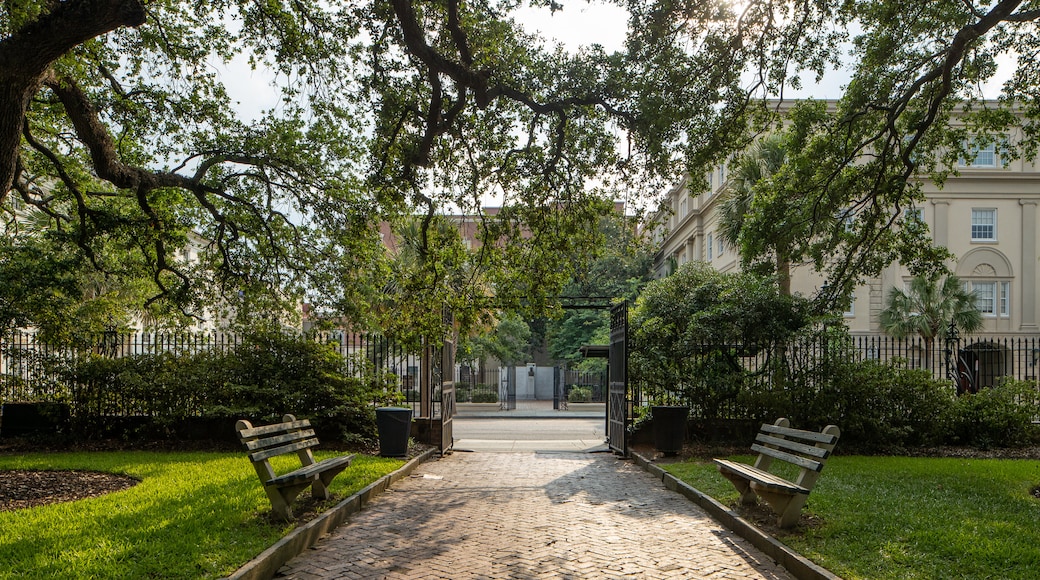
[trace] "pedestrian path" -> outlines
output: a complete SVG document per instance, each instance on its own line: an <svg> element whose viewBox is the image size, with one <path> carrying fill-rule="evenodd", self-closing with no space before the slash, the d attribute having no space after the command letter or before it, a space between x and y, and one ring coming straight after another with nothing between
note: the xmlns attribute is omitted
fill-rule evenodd
<svg viewBox="0 0 1040 580"><path fill-rule="evenodd" d="M508 410L503 410L503 405L498 403L456 403L456 417L510 418L605 418L606 410L606 403L569 403L560 408L554 408L553 400L517 400L514 409Z"/></svg>
<svg viewBox="0 0 1040 580"><path fill-rule="evenodd" d="M302 580L339 578L362 579L635 578L790 579L786 572L738 536L721 526L688 500L670 490L628 460L604 453L458 453L422 465L408 478L400 481L333 533L283 567L278 577Z"/></svg>

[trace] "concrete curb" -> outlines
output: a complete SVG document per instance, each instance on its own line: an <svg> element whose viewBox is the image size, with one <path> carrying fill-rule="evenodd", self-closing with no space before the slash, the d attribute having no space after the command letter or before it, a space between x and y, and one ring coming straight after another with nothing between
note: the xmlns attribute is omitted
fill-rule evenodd
<svg viewBox="0 0 1040 580"><path fill-rule="evenodd" d="M722 524L746 540L782 566L790 573L800 580L842 580L838 576L812 562L771 536L761 531L734 511L670 474L647 458L635 452L629 452L635 463L652 475L662 481L666 488L677 492L695 503Z"/></svg>
<svg viewBox="0 0 1040 580"><path fill-rule="evenodd" d="M382 493L395 482L409 475L421 464L429 459L438 450L430 449L411 460L399 469L383 477L347 498L309 522L298 527L233 573L225 580L267 580L273 577L284 564L310 547L345 521L348 516L359 511L363 506Z"/></svg>

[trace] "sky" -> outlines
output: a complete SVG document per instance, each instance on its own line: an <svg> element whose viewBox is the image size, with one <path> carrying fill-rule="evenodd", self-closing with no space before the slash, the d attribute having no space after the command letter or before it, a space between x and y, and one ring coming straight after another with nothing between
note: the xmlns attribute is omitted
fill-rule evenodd
<svg viewBox="0 0 1040 580"><path fill-rule="evenodd" d="M562 0L563 8L554 12L547 7L524 6L515 13L517 21L529 32L544 37L550 42L558 42L571 51L597 42L609 51L622 51L627 24L627 11L615 5L585 0ZM228 66L217 66L228 85L232 98L239 102L243 114L248 118L256 118L262 110L277 105L280 97L270 86L274 76L267 70L250 70L243 57ZM830 71L819 83L810 78L803 78L803 89L785 93L785 98L804 98L835 99L840 97L850 77L847 70ZM1004 54L1004 63L995 79L984 88L986 95L996 97L1003 83L1014 66L1012 57Z"/></svg>
<svg viewBox="0 0 1040 580"><path fill-rule="evenodd" d="M525 6L517 11L515 17L527 32L536 34L552 42L560 43L569 50L576 50L580 47L598 43L608 51L619 51L623 49L627 22L627 13L622 7L583 0L566 0L563 9L553 12L547 7L537 7ZM278 104L280 96L270 87L274 76L267 70L251 70L243 56L230 65L216 67L227 82L230 96L239 103L243 115L248 119L257 118L262 111ZM819 83L813 83L811 79L803 79L804 89L790 92L785 96L793 98L815 97L832 99L840 97L843 85L848 81L848 73L844 71L833 71Z"/></svg>
<svg viewBox="0 0 1040 580"><path fill-rule="evenodd" d="M609 52L623 50L627 23L627 11L615 5L585 0L561 0L564 9L553 12L547 7L524 6L515 13L515 18L528 32L544 38L550 43L559 43L571 51L592 44L600 44ZM239 103L240 114L247 120L258 118L263 110L279 105L280 95L270 86L274 78L270 71L250 69L243 57L229 66L219 68L227 84L230 97ZM838 99L851 76L847 70L830 71L817 83L810 75L803 79L802 89L787 91L783 97L793 99L799 98ZM1006 75L999 76L986 87L986 94L996 97ZM1012 70L1011 56L1006 56L1007 65L1000 69L1005 72Z"/></svg>

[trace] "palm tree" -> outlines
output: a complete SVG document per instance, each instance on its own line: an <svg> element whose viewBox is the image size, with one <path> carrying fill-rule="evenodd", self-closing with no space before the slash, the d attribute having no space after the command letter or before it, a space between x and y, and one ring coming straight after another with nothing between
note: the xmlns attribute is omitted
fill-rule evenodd
<svg viewBox="0 0 1040 580"><path fill-rule="evenodd" d="M967 291L956 276L950 275L940 282L939 277L927 278L919 275L912 279L906 291L894 287L888 297L886 308L881 312L879 318L882 330L892 337L903 338L916 333L924 340L927 351L931 354L935 339L945 337L946 328L952 322L967 334L981 329L983 322L982 315L977 306L975 295Z"/></svg>
<svg viewBox="0 0 1040 580"><path fill-rule="evenodd" d="M740 248L740 239L746 223L746 217L750 212L754 198L756 185L773 177L787 161L787 146L784 136L778 133L774 133L757 142L738 158L723 188L718 235L735 248ZM781 294L791 295L791 281L790 244L778 237L772 240L775 269Z"/></svg>

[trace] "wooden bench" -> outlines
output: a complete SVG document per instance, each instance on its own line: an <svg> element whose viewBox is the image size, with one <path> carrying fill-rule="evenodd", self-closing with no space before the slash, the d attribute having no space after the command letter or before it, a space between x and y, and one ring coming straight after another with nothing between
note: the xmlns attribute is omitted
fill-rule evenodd
<svg viewBox="0 0 1040 580"><path fill-rule="evenodd" d="M354 455L339 456L315 462L311 448L317 446L318 442L308 420L297 420L291 413L282 417L282 423L253 427L249 421L239 420L235 426L239 439L243 444L267 495L270 499L274 515L287 521L292 518L291 503L306 487L311 487L313 497L328 499L332 496L328 488L332 479L350 465ZM270 463L270 458L296 452L302 465L299 469L277 476Z"/></svg>
<svg viewBox="0 0 1040 580"><path fill-rule="evenodd" d="M721 459L713 459L721 474L731 481L741 495L740 499L742 504L755 504L758 496L764 499L778 515L778 525L783 529L797 524L802 509L840 435L839 427L829 424L822 432L808 431L790 428L790 422L784 417L771 424L763 424L751 449L759 454L753 466ZM792 482L769 472L775 459L789 463L799 468L798 477Z"/></svg>

